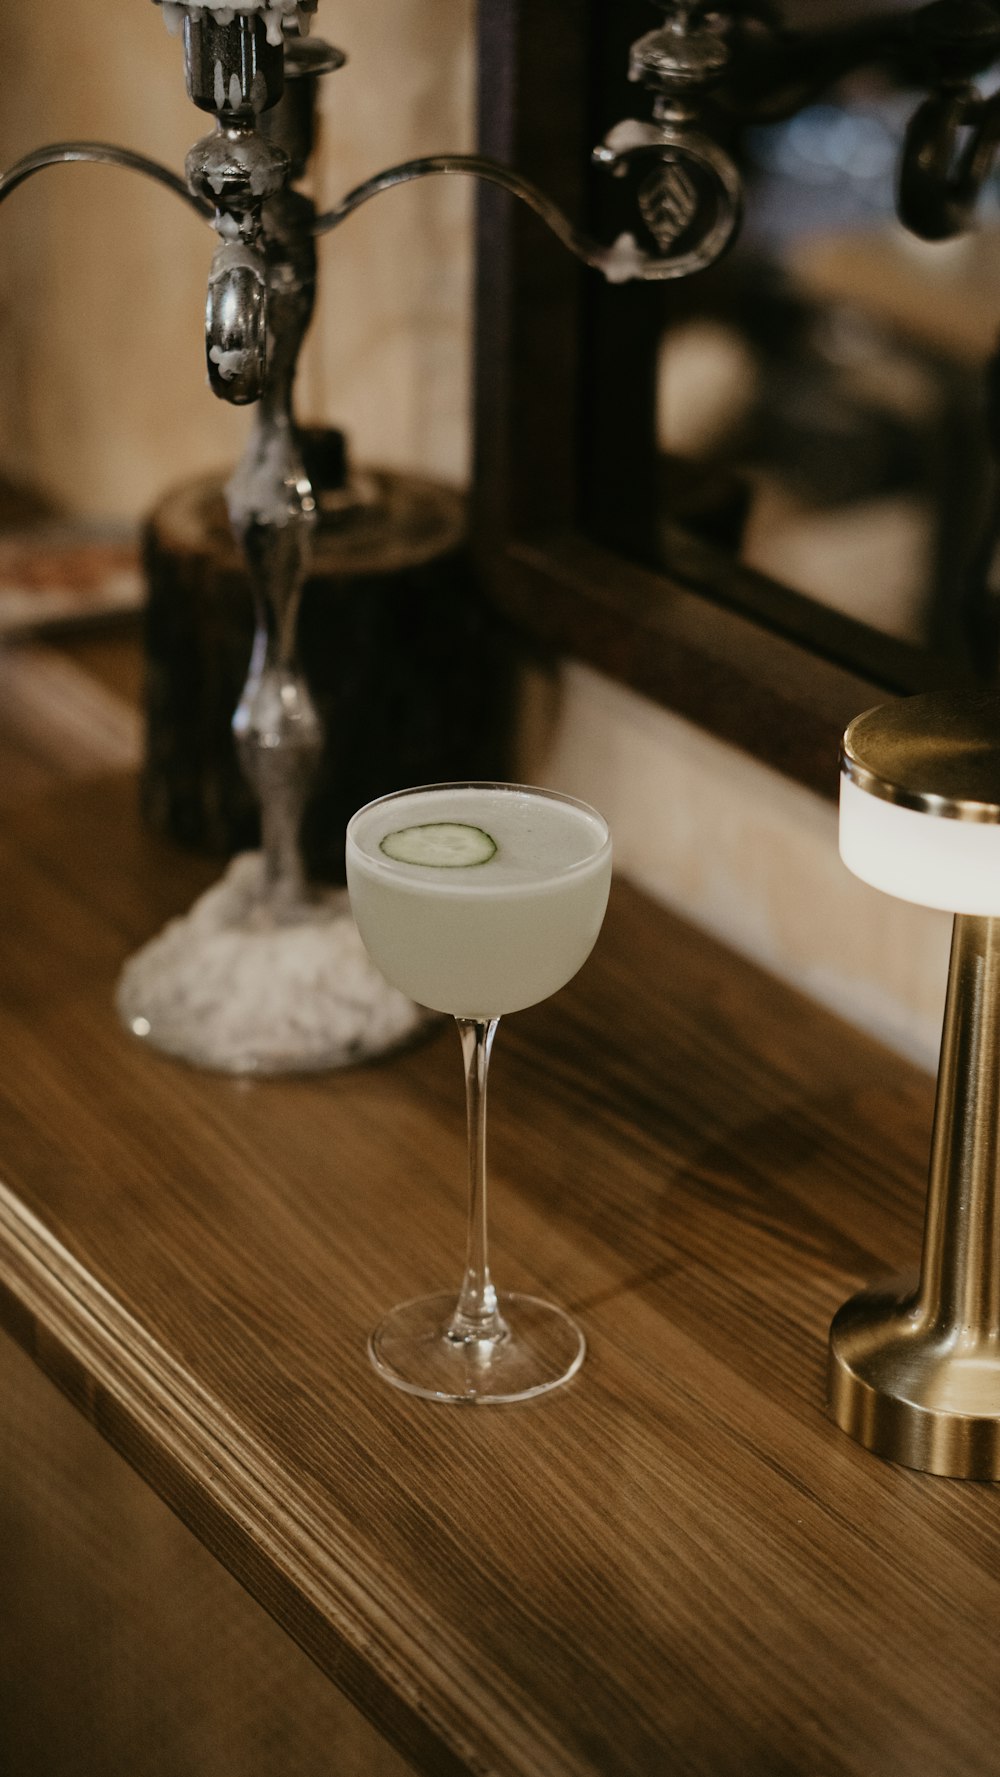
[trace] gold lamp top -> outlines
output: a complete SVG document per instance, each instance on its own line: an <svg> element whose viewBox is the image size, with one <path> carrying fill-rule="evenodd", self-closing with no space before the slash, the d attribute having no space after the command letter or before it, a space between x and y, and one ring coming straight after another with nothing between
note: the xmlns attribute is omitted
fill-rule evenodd
<svg viewBox="0 0 1000 1777"><path fill-rule="evenodd" d="M1000 824L1000 690L930 692L881 705L856 717L847 728L841 750L841 771L859 788L880 799L930 815L953 820Z"/></svg>

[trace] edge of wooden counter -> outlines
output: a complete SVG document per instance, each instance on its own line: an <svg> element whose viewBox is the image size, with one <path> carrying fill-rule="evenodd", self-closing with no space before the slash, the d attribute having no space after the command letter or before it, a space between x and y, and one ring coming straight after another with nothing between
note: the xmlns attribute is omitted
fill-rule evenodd
<svg viewBox="0 0 1000 1777"><path fill-rule="evenodd" d="M438 1777L489 1777L500 1767L470 1745L461 1723L469 1703L467 1677L451 1680L429 1623L426 1644L412 1636L412 1601L393 1600L382 1572L369 1584L314 1527L303 1491L231 1414L164 1350L13 1193L0 1181L0 1324L97 1430L324 1672L407 1759ZM537 1748L545 1730L509 1717L497 1725L503 1744ZM411 1648L428 1648L425 1660L403 1661L399 1626L405 1614ZM552 1772L564 1768L555 1746L546 1748Z"/></svg>

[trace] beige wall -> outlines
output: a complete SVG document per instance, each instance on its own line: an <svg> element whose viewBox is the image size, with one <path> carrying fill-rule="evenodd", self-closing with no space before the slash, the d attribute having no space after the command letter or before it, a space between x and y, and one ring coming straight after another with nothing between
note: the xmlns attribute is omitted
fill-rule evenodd
<svg viewBox="0 0 1000 1777"><path fill-rule="evenodd" d="M668 906L929 1070L937 1065L951 931L951 917L883 895L852 877L838 856L836 807L742 753L582 665L566 662L553 677L534 672L525 678L519 771L529 781L550 782L601 807L613 830L616 868ZM666 981L650 991L669 992Z"/></svg>
<svg viewBox="0 0 1000 1777"><path fill-rule="evenodd" d="M140 513L178 476L233 459L248 421L210 395L204 377L200 322L213 236L175 198L127 172L76 166L43 171L0 209L0 473L39 483L75 511L124 516ZM323 244L320 311L302 377L302 414L347 424L363 457L461 480L466 474L470 191L462 180L436 181L382 198ZM109 139L182 167L185 151L212 124L185 98L181 49L149 0L49 0L4 9L5 75L0 121L0 165L44 142L73 136ZM317 168L317 196L324 205L387 162L472 141L472 0L321 0L315 29L349 52L349 66L325 84L323 148Z"/></svg>

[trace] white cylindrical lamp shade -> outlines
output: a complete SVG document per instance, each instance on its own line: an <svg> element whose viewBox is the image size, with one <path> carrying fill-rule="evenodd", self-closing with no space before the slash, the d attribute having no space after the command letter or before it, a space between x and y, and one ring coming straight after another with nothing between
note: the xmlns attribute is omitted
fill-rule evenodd
<svg viewBox="0 0 1000 1777"><path fill-rule="evenodd" d="M949 818L890 801L859 786L844 770L840 782L840 853L845 864L861 880L895 897L947 912L1000 917L1000 822Z"/></svg>

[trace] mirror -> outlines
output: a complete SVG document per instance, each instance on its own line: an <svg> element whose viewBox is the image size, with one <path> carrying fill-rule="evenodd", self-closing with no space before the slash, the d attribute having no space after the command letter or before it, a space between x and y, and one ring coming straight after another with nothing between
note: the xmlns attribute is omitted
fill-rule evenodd
<svg viewBox="0 0 1000 1777"><path fill-rule="evenodd" d="M545 650L571 654L827 796L836 796L838 742L850 717L889 696L990 676L995 658L1000 585L990 545L993 473L986 442L985 368L1000 310L1000 226L985 197L978 207L979 232L935 249L913 243L893 217L893 168L904 125L919 98L869 70L820 97L797 121L741 132L734 144L749 174L747 227L731 258L687 283L610 285L577 265L533 218L488 189L478 197L477 259L475 544L494 603ZM649 114L649 99L627 80L629 46L658 22L651 0L479 0L480 147L538 182L563 209L604 242L637 228L636 190L590 165L593 146L621 119ZM785 0L781 16L803 31L884 14L890 0ZM991 555L989 583L976 556Z"/></svg>
<svg viewBox="0 0 1000 1777"><path fill-rule="evenodd" d="M723 549L742 573L728 595L863 672L886 656L885 640L960 672L991 676L994 663L984 657L981 608L994 482L986 419L987 369L1000 323L1000 216L986 194L975 232L944 244L918 242L895 218L895 182L904 130L926 91L901 88L884 72L867 69L840 82L788 119L741 129L731 144L747 184L745 221L738 244L722 264L681 284L599 294L595 306L593 451L587 470L594 535L645 564L671 572L684 563L686 533ZM600 127L636 111L637 93L622 78L630 35L650 27L648 3L602 9L599 52L604 73ZM783 5L788 25L810 30L886 12L885 4ZM597 198L602 231L635 225L634 194L600 191ZM623 429L631 435L627 470L620 457Z"/></svg>

